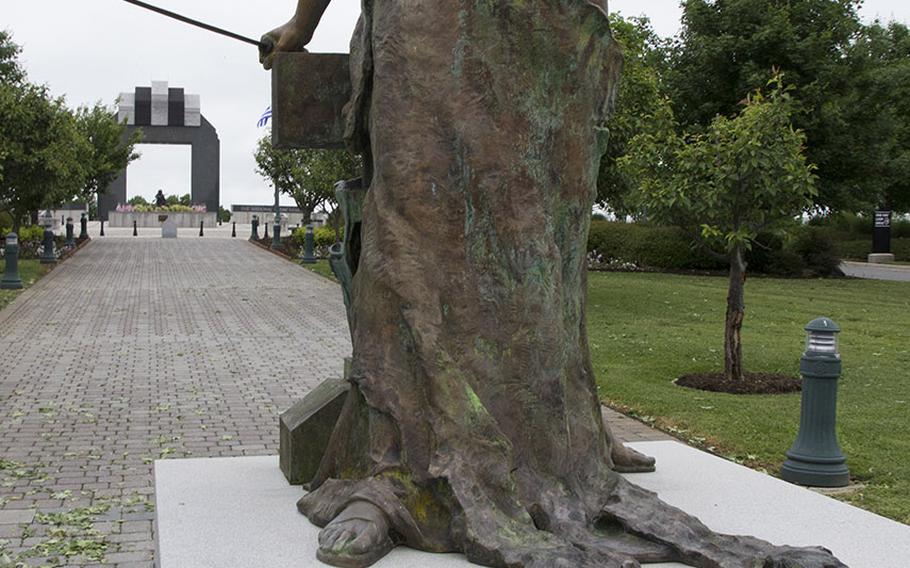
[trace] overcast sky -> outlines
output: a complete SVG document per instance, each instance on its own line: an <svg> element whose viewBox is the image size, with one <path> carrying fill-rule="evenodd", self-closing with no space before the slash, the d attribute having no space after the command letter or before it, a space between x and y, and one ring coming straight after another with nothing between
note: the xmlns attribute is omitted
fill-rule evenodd
<svg viewBox="0 0 910 568"><path fill-rule="evenodd" d="M65 95L70 106L101 101L112 106L119 92L131 92L137 86L150 86L151 80L166 80L173 86L201 96L203 113L218 131L221 142L221 203L228 208L233 203L270 203L272 194L268 185L254 172L255 164L252 155L258 138L266 132L255 125L260 115L270 103L270 78L258 65L256 47L199 30L140 9L120 0L0 0L0 27L13 32L14 40L25 48L22 59L32 81L48 84L56 95ZM156 4L254 38L287 20L294 10L295 0L150 0ZM190 147L174 146L140 146L143 157L129 168L128 194L151 198L160 187L168 194L189 193ZM360 0L333 0L310 48L318 52L345 52L359 11ZM610 8L627 16L647 14L660 35L671 36L678 30L680 11L676 0L611 0ZM867 0L862 14L867 21L877 17L910 22L909 0Z"/></svg>

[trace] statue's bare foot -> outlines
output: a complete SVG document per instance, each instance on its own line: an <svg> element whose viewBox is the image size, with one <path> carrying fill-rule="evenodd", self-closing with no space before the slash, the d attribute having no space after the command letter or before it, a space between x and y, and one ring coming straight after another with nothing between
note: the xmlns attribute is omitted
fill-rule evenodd
<svg viewBox="0 0 910 568"><path fill-rule="evenodd" d="M319 535L319 548L317 552L317 558L324 563L344 568L366 568L384 557L394 546L389 536L388 522L384 513L373 504L365 501L354 501L322 530Z"/></svg>
<svg viewBox="0 0 910 568"><path fill-rule="evenodd" d="M621 473L643 473L655 471L655 465L656 461L653 457L647 456L633 449L627 447L622 443L617 440L612 446L611 455L614 465L614 471Z"/></svg>

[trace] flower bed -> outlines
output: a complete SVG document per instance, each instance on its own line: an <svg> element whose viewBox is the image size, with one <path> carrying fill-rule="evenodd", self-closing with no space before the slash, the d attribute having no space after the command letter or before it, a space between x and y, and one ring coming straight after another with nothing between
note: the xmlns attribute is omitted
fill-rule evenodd
<svg viewBox="0 0 910 568"><path fill-rule="evenodd" d="M172 220L178 228L198 228L203 221L206 227L214 227L217 223L216 212L194 211L180 211L176 212L158 210L149 212L131 211L121 211L109 213L109 226L113 228L131 228L135 219L138 228L160 228L166 220Z"/></svg>

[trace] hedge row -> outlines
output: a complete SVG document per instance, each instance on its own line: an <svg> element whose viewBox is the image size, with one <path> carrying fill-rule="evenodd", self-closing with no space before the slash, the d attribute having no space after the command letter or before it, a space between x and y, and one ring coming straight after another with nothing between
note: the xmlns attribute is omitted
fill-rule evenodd
<svg viewBox="0 0 910 568"><path fill-rule="evenodd" d="M847 259L865 261L872 248L872 244L871 237L858 240L851 240L837 241L836 246L838 251L842 257ZM892 238L891 245L891 249L897 261L906 262L910 262L910 238Z"/></svg>
<svg viewBox="0 0 910 568"><path fill-rule="evenodd" d="M690 246L691 240L683 230L669 227L650 227L637 224L602 221L593 221L588 240L588 252L595 252L611 262L632 264L639 267L672 270L715 270L725 268L726 264L717 260L702 250Z"/></svg>
<svg viewBox="0 0 910 568"><path fill-rule="evenodd" d="M637 224L596 220L592 222L587 249L592 257L597 257L596 265L658 270L682 271L689 270L726 270L729 265L701 248L694 246L690 234L679 228L659 227ZM838 274L840 261L833 241L825 230L813 227L800 227L795 230L795 236L786 242L774 235L760 235L757 244L745 255L749 265L749 271L789 277L829 276Z"/></svg>
<svg viewBox="0 0 910 568"><path fill-rule="evenodd" d="M835 240L859 240L867 237L871 240L874 224L870 215L860 216L849 213L844 213L823 217L816 217L809 221L809 225L823 227L831 231ZM895 217L892 221L892 238L910 238L910 220Z"/></svg>

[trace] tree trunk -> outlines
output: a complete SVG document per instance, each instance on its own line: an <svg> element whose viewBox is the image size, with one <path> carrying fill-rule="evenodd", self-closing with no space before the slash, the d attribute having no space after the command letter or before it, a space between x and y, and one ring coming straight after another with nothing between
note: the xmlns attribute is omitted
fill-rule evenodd
<svg viewBox="0 0 910 568"><path fill-rule="evenodd" d="M395 542L432 552L461 552L477 564L505 568L630 568L642 561L682 561L701 568L798 565L804 568L843 566L821 549L790 549L749 538L717 535L695 519L629 483L612 471L586 334L586 244L599 166L607 140L602 125L616 89L621 62L602 0L539 0L531 2L367 2L352 48L352 134L369 125L368 145L374 159L362 212L359 261L351 268L352 388L319 470L298 509L322 527L355 502L368 501L385 514Z"/></svg>
<svg viewBox="0 0 910 568"><path fill-rule="evenodd" d="M746 263L743 257L743 251L741 246L737 246L731 254L730 261L729 286L725 322L725 368L724 372L726 380L744 380L741 332L745 309L744 300L744 287L746 275Z"/></svg>

